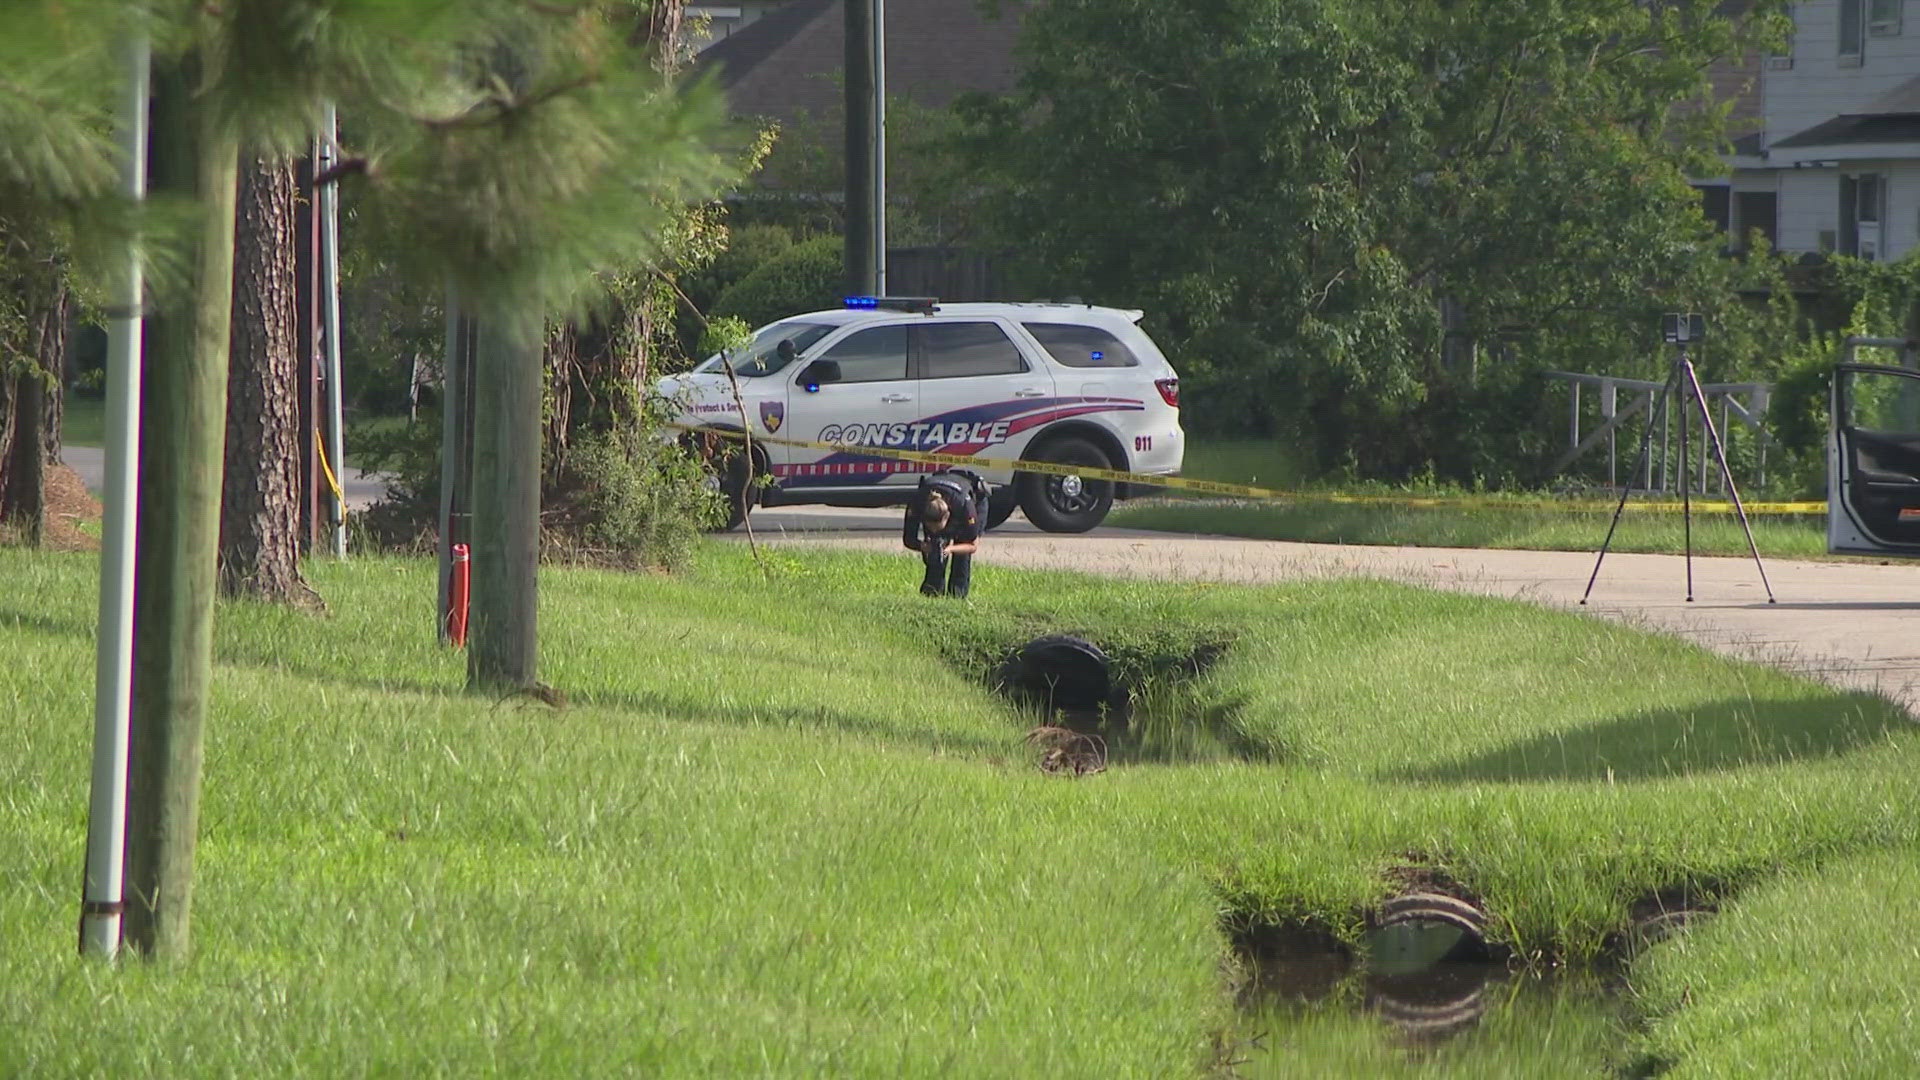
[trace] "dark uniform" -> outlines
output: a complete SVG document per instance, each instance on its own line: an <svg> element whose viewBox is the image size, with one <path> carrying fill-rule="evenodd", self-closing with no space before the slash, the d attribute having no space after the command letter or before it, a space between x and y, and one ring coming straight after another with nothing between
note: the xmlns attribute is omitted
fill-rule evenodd
<svg viewBox="0 0 1920 1080"><path fill-rule="evenodd" d="M982 521L990 489L980 477L964 470L949 470L923 477L906 508L903 526L903 543L908 549L922 552L926 573L921 589L922 595L935 596L943 594L965 598L970 588L971 554L946 555L946 543L976 543L983 532ZM923 512L928 495L936 492L942 495L949 509L947 526L937 534L928 534L928 538L944 542L927 552L922 542Z"/></svg>

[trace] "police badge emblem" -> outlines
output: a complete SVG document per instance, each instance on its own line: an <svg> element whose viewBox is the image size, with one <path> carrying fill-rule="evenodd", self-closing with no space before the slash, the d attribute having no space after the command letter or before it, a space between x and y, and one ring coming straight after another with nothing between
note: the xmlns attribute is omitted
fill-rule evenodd
<svg viewBox="0 0 1920 1080"><path fill-rule="evenodd" d="M767 432L772 433L777 433L784 419L784 402L770 401L762 401L759 408L761 421Z"/></svg>

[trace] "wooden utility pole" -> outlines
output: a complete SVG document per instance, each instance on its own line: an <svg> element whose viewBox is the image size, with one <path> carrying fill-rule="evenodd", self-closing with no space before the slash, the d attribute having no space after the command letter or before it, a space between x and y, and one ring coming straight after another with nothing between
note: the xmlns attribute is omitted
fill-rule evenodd
<svg viewBox="0 0 1920 1080"><path fill-rule="evenodd" d="M537 573L539 556L543 378L543 313L496 302L477 321L472 416L471 596L468 687L475 689L525 688L535 684L537 657Z"/></svg>
<svg viewBox="0 0 1920 1080"><path fill-rule="evenodd" d="M845 286L849 295L865 295L877 293L882 239L876 235L875 208L880 195L875 186L880 172L873 167L878 121L875 108L875 88L883 77L876 69L878 58L874 32L877 25L877 0L845 0L844 15L845 63L845 147L844 151L845 263Z"/></svg>
<svg viewBox="0 0 1920 1080"><path fill-rule="evenodd" d="M134 669L128 780L126 944L136 951L166 958L185 957L188 946L202 755L202 734L209 687L221 492L236 200L237 148L232 135L196 104L197 74L190 57L154 69L150 192L192 204L198 209L190 289L162 301L146 328L152 363L146 364L142 409L142 480L136 562Z"/></svg>

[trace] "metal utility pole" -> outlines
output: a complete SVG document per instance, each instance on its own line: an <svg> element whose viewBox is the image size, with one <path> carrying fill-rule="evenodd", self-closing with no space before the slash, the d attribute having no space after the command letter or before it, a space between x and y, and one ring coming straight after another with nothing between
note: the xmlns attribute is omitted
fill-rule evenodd
<svg viewBox="0 0 1920 1080"><path fill-rule="evenodd" d="M449 604L454 544L469 542L467 522L470 499L468 486L470 414L467 408L470 384L470 324L461 311L457 289L450 280L446 293L446 333L441 392L442 449L441 454L441 504L438 534L439 572L439 636L443 642L449 641Z"/></svg>
<svg viewBox="0 0 1920 1080"><path fill-rule="evenodd" d="M341 327L339 300L338 213L338 183L327 183L318 192L321 225L324 325L327 447L326 457L337 484L332 492L332 551L337 558L344 558L347 549L344 493L337 485L344 483ZM336 112L330 103L325 109L320 144L319 171L326 175L338 162Z"/></svg>
<svg viewBox="0 0 1920 1080"><path fill-rule="evenodd" d="M144 463L137 530L134 665L128 782L125 942L131 949L172 959L187 954L201 776L203 732L210 684L232 289L238 150L231 128L201 103L197 66L192 56L171 60L153 73L151 191L199 206L189 289L168 298L145 323L151 362L145 366L141 421Z"/></svg>
<svg viewBox="0 0 1920 1080"><path fill-rule="evenodd" d="M887 249L888 241L887 220L886 127L885 0L871 0L873 7L871 26L873 61L873 91L872 147L870 153L870 167L873 175L872 190L874 295L887 294Z"/></svg>
<svg viewBox="0 0 1920 1080"><path fill-rule="evenodd" d="M884 278L885 204L883 106L884 86L884 20L882 0L845 0L845 142L846 288L850 295L876 295L882 291Z"/></svg>
<svg viewBox="0 0 1920 1080"><path fill-rule="evenodd" d="M96 644L95 730L80 941L81 953L111 959L119 950L124 896L124 861L134 596L135 514L138 475L142 273L136 241L124 254L110 314L99 628ZM136 31L127 45L127 70L118 123L124 194L136 204L145 198L149 46L144 31Z"/></svg>

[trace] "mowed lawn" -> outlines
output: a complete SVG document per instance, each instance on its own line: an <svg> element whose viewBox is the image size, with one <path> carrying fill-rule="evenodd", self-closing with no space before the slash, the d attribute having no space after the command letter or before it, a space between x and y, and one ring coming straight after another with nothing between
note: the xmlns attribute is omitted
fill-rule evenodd
<svg viewBox="0 0 1920 1080"><path fill-rule="evenodd" d="M1758 1062L1772 1075L1813 1072L1863 1037L1912 1059L1920 1043L1900 1009L1920 973L1910 939L1831 993L1844 942L1801 958L1764 929L1797 899L1866 911L1919 852L1920 731L1897 708L1593 619L1362 580L1251 588L1114 581L980 567L971 603L922 600L911 560L841 553L773 554L759 567L739 545L716 542L680 577L553 569L542 576L543 677L568 694L567 708L462 694L464 659L434 641L431 562L362 559L307 568L330 608L323 617L241 603L221 606L191 961L107 970L74 957L90 734L95 564L85 555L0 554L0 999L0 1075L1195 1075L1242 1057L1265 1021L1234 1007L1244 969L1228 942L1246 926L1310 924L1351 941L1409 865L1450 879L1486 903L1493 938L1523 965L1580 967L1626 927L1635 901L1679 888L1723 910L1702 930L1636 960L1627 1019L1560 1059L1520 1031L1530 1068L1658 1061L1711 1074L1727 1061ZM1020 736L1040 718L988 690L989 671L1023 640L1048 632L1086 633L1142 686L1143 708L1104 773L1075 779L1042 774ZM1314 1039L1263 1061L1273 1074L1335 1075L1359 1053Z"/></svg>
<svg viewBox="0 0 1920 1080"><path fill-rule="evenodd" d="M1275 440L1196 439L1188 444L1181 475L1299 493L1285 501L1190 497L1179 492L1117 505L1110 522L1123 527L1297 542L1550 550L1597 551L1606 539L1618 498L1617 489L1570 501L1546 492L1470 492L1444 486L1417 485L1403 489L1380 483L1336 484L1307 476L1299 456ZM1677 510L1656 508L1656 504L1678 504L1678 495L1632 494L1611 543L1611 551L1681 553L1689 543L1688 524ZM1755 547L1768 558L1825 558L1825 520L1820 516L1756 513L1750 515ZM1733 514L1708 510L1692 514L1690 543L1696 554L1748 556L1748 538ZM1723 495L1696 500L1725 505ZM1757 494L1748 490L1743 497L1754 503Z"/></svg>

